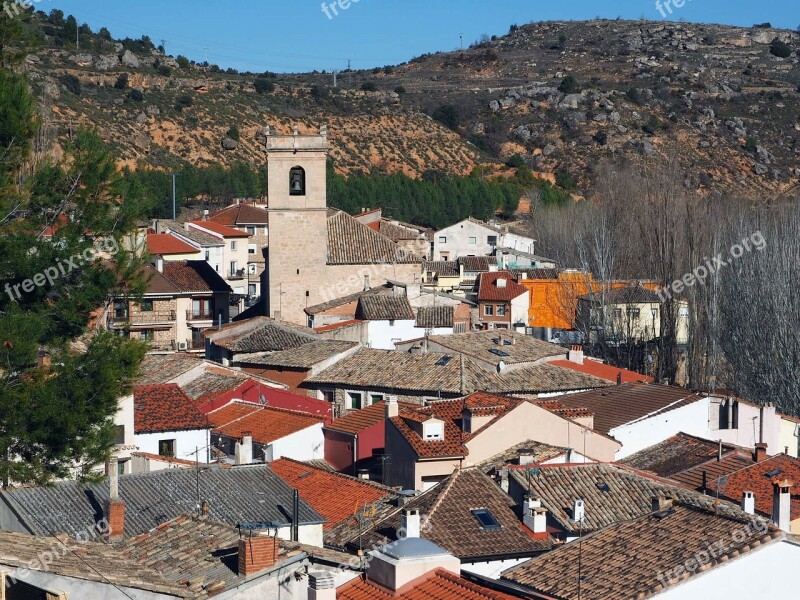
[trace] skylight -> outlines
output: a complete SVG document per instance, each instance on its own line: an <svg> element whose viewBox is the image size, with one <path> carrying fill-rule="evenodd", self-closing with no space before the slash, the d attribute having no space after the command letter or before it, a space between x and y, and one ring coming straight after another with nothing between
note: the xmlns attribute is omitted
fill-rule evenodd
<svg viewBox="0 0 800 600"><path fill-rule="evenodd" d="M772 478L782 473L782 469L776 469L766 473L765 477Z"/></svg>
<svg viewBox="0 0 800 600"><path fill-rule="evenodd" d="M491 348L493 349L489 349L489 352L498 356L503 357L507 357L510 355L506 352L498 349Z"/></svg>
<svg viewBox="0 0 800 600"><path fill-rule="evenodd" d="M471 511L481 525L484 530L493 530L500 529L500 525L489 509L477 509Z"/></svg>
<svg viewBox="0 0 800 600"><path fill-rule="evenodd" d="M438 366L445 366L449 364L452 360L453 356L443 356L436 361L435 365Z"/></svg>

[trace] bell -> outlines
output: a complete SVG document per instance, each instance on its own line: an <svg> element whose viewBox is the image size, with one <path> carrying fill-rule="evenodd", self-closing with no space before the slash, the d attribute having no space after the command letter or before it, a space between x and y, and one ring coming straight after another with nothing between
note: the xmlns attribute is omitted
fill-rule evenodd
<svg viewBox="0 0 800 600"><path fill-rule="evenodd" d="M292 186L292 191L295 192L302 192L302 187L299 178L295 178L293 181Z"/></svg>

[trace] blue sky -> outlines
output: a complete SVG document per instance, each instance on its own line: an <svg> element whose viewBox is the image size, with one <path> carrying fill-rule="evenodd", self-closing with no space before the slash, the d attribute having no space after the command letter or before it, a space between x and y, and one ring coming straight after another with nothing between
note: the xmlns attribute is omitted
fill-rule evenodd
<svg viewBox="0 0 800 600"><path fill-rule="evenodd" d="M367 68L403 62L422 53L458 49L462 33L465 46L483 34L504 35L511 24L545 20L587 19L596 17L664 20L654 0L593 0L350 0L349 8L323 11L320 0L40 0L33 0L37 10L61 9L96 30L105 25L117 37L149 35L157 45L164 38L169 55L183 54L194 60L203 61L207 54L209 62L242 70L282 72L343 69L350 58L353 68ZM767 21L778 27L794 29L800 25L800 0L684 0L683 7L663 11L669 19L748 26Z"/></svg>

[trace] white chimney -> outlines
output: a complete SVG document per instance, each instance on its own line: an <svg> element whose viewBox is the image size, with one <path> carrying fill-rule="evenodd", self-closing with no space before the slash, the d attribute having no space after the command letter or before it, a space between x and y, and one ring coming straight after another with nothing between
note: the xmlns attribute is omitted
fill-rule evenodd
<svg viewBox="0 0 800 600"><path fill-rule="evenodd" d="M235 444L235 465L245 465L252 464L253 460L253 440L251 432L243 432L242 441Z"/></svg>
<svg viewBox="0 0 800 600"><path fill-rule="evenodd" d="M108 472L109 476L109 484L110 488L109 490L110 498L111 502L119 500L119 482L118 459L117 457L111 457L109 460Z"/></svg>
<svg viewBox="0 0 800 600"><path fill-rule="evenodd" d="M503 278L498 278L496 281L496 286L499 288L505 288L507 285L507 279Z"/></svg>
<svg viewBox="0 0 800 600"><path fill-rule="evenodd" d="M582 523L585 517L585 507L583 499L576 499L573 506L573 521L578 523Z"/></svg>
<svg viewBox="0 0 800 600"><path fill-rule="evenodd" d="M542 507L541 500L530 498L525 498L523 505L523 523L535 534L546 534L547 510Z"/></svg>
<svg viewBox="0 0 800 600"><path fill-rule="evenodd" d="M364 274L364 291L369 291L371 288L370 281L370 277L367 273L365 276Z"/></svg>
<svg viewBox="0 0 800 600"><path fill-rule="evenodd" d="M521 450L519 454L518 463L523 466L531 464L534 462L534 456L532 452L528 450Z"/></svg>
<svg viewBox="0 0 800 600"><path fill-rule="evenodd" d="M773 481L773 511L772 518L775 525L785 532L790 532L791 526L791 488L794 483L785 477L782 481Z"/></svg>
<svg viewBox="0 0 800 600"><path fill-rule="evenodd" d="M164 267L164 260L162 256L160 255L156 255L155 258L155 267L159 273L163 273Z"/></svg>
<svg viewBox="0 0 800 600"><path fill-rule="evenodd" d="M203 212L203 220L206 221L208 220L209 214L210 214L208 209L205 209Z"/></svg>
<svg viewBox="0 0 800 600"><path fill-rule="evenodd" d="M402 528L405 533L404 537L411 538L419 538L421 531L421 517L418 509L403 509L402 514Z"/></svg>
<svg viewBox="0 0 800 600"><path fill-rule="evenodd" d="M500 486L502 490L507 494L509 490L509 471L507 468L503 468L498 471L498 477Z"/></svg>
<svg viewBox="0 0 800 600"><path fill-rule="evenodd" d="M322 572L310 572L308 576L309 581L308 596L308 600L335 600L337 596L336 583L333 573L321 571Z"/></svg>
<svg viewBox="0 0 800 600"><path fill-rule="evenodd" d="M743 494L741 505L742 510L747 513L751 515L755 515L755 499L753 491L744 491Z"/></svg>
<svg viewBox="0 0 800 600"><path fill-rule="evenodd" d="M398 400L397 396L388 396L386 399L386 404L385 408L386 414L386 418L393 418L399 416L399 407Z"/></svg>
<svg viewBox="0 0 800 600"><path fill-rule="evenodd" d="M580 365L584 364L584 354L583 347L579 345L573 345L568 352L568 361Z"/></svg>

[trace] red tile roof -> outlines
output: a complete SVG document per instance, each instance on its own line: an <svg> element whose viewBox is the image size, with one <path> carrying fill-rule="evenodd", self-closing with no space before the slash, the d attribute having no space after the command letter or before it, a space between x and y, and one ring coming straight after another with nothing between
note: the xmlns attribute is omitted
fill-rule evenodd
<svg viewBox="0 0 800 600"><path fill-rule="evenodd" d="M245 237L245 238L251 235L247 233L212 221L201 221L192 221L191 224L198 227L226 237L235 237L240 238Z"/></svg>
<svg viewBox="0 0 800 600"><path fill-rule="evenodd" d="M148 249L151 255L198 254L200 250L192 246L169 234L149 234L147 236Z"/></svg>
<svg viewBox="0 0 800 600"><path fill-rule="evenodd" d="M299 412L258 405L249 402L233 401L228 404L208 414L209 421L213 427L213 433L240 439L244 432L251 432L254 443L267 444L322 422L324 418Z"/></svg>
<svg viewBox="0 0 800 600"><path fill-rule="evenodd" d="M487 272L481 273L479 277L478 296L478 301L510 301L527 292L527 288L514 281L510 272L506 271L500 271L496 272ZM501 280L506 280L504 288L497 284Z"/></svg>
<svg viewBox="0 0 800 600"><path fill-rule="evenodd" d="M337 595L337 600L516 600L519 596L514 596L480 586L443 569L437 569L426 574L393 593L385 588L374 583L362 576L338 588Z"/></svg>
<svg viewBox="0 0 800 600"><path fill-rule="evenodd" d="M583 373L595 376L609 381L616 382L619 374L622 378L622 383L641 382L652 383L654 379L648 376L593 360L585 359L582 365L568 360L561 360L551 361L549 364L574 370Z"/></svg>
<svg viewBox="0 0 800 600"><path fill-rule="evenodd" d="M385 417L385 402L378 402L365 408L353 411L346 415L333 421L327 428L328 429L355 434L384 421ZM400 409L413 409L417 405L402 402L398 404Z"/></svg>
<svg viewBox="0 0 800 600"><path fill-rule="evenodd" d="M286 458L282 458L269 463L272 470L291 487L298 490L302 499L329 521L323 527L327 530L337 525L365 507L379 501L388 495L394 495L389 489L345 475L316 468L302 462Z"/></svg>
<svg viewBox="0 0 800 600"><path fill-rule="evenodd" d="M791 489L791 521L800 518L800 459L781 454L766 459L717 480L709 481L707 486L713 491L718 490L720 495L729 499L734 502L740 502L744 491L754 491L756 511L766 515L772 515L773 501L773 481L788 479L792 481L794 485Z"/></svg>
<svg viewBox="0 0 800 600"><path fill-rule="evenodd" d="M208 215L208 220L223 225L232 227L238 225L264 225L268 224L268 211L248 203L240 203L217 211Z"/></svg>
<svg viewBox="0 0 800 600"><path fill-rule="evenodd" d="M133 391L134 401L134 430L136 434L205 429L209 427L206 417L195 407L194 403L180 388L177 384L160 384L135 387Z"/></svg>

